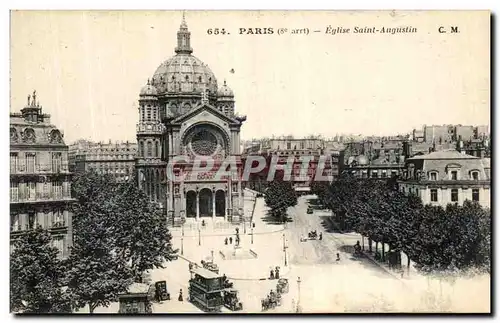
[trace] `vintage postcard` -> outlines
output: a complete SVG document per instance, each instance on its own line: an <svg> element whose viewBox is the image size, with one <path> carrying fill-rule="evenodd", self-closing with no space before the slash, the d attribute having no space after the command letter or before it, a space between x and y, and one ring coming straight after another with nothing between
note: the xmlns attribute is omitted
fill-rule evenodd
<svg viewBox="0 0 500 323"><path fill-rule="evenodd" d="M13 10L11 14L10 65L10 307L12 313L113 313L117 314L198 313L240 314L245 313L491 313L491 250L490 11L33 11Z"/></svg>

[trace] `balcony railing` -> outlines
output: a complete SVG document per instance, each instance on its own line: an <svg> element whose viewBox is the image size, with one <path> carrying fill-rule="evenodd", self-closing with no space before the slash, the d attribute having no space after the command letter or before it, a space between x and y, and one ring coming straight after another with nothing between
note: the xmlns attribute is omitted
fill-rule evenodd
<svg viewBox="0 0 500 323"><path fill-rule="evenodd" d="M13 234L20 234L33 230L38 226L38 223L35 223L31 226L27 224L25 226L17 225L12 225L11 228L10 233ZM50 223L48 227L42 227L51 231L63 230L65 230L69 227L65 221L59 221L51 224Z"/></svg>
<svg viewBox="0 0 500 323"><path fill-rule="evenodd" d="M64 173L68 173L69 171L68 163L64 163L59 166L61 167L53 168L51 164L35 165L35 167L29 167L24 163L19 162L16 166L11 166L10 169L11 174L45 174Z"/></svg>
<svg viewBox="0 0 500 323"><path fill-rule="evenodd" d="M70 201L75 199L71 197L69 193L68 194L56 195L57 196L52 195L48 195L36 196L35 198L31 198L24 196L20 195L11 195L10 198L10 202L13 203L37 203L41 202L62 201Z"/></svg>

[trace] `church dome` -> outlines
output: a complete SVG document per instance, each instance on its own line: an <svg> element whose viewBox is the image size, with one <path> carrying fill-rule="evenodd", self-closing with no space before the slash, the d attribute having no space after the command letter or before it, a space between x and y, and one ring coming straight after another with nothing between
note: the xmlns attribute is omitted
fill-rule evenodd
<svg viewBox="0 0 500 323"><path fill-rule="evenodd" d="M217 93L218 97L234 97L234 93L227 85L225 80L223 86L220 87Z"/></svg>
<svg viewBox="0 0 500 323"><path fill-rule="evenodd" d="M201 93L206 88L210 94L217 94L217 81L213 73L209 67L196 57L188 53L179 53L164 62L159 66L154 74L152 83L158 90L159 94L174 93L190 93L197 92Z"/></svg>
<svg viewBox="0 0 500 323"><path fill-rule="evenodd" d="M140 96L157 96L158 94L158 92L155 86L151 85L149 79L148 82L144 87L143 86L140 92Z"/></svg>

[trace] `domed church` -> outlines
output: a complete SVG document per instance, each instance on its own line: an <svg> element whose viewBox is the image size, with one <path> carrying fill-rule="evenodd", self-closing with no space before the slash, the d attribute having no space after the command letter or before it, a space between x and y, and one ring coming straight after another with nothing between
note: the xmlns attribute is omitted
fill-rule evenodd
<svg viewBox="0 0 500 323"><path fill-rule="evenodd" d="M208 66L192 54L190 33L183 15L181 26L177 33L177 45L174 56L168 59L158 67L152 77L141 90L139 96L139 121L137 128L138 151L136 165L138 185L155 202L166 210L168 225L179 226L191 217L194 222L208 218L239 222L243 214L243 201L240 175L242 166L240 161L240 128L247 117L235 115L235 104L233 91L228 87L225 81L220 88L215 76ZM234 156L237 161L233 176L215 178L216 170L228 156ZM193 167L195 157L206 157L214 160L214 168L210 171L194 172ZM175 178L168 176L168 162L175 160L173 171Z"/></svg>

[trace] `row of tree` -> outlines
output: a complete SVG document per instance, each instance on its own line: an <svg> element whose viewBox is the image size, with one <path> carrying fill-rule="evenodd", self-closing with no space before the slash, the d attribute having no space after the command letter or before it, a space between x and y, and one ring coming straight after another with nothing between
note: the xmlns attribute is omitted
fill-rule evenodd
<svg viewBox="0 0 500 323"><path fill-rule="evenodd" d="M359 180L347 173L331 184L319 182L314 183L311 188L325 206L335 213L337 222L342 230L354 230L370 240L370 250L373 240L378 253L378 243L382 244L381 259L385 260L384 244L388 245L390 251L403 251L408 257L408 267L410 260L416 263L416 268L426 272L453 270L463 270L473 268L489 271L491 246L491 220L490 210L482 208L477 202L465 201L463 205L450 204L444 208L440 206L423 205L421 199L415 195L406 195L398 191L395 180Z"/></svg>
<svg viewBox="0 0 500 323"><path fill-rule="evenodd" d="M73 231L73 245L70 250L70 256L64 260L57 259L57 250L50 245L50 234L44 230L40 229L27 233L14 242L14 250L11 256L11 307L13 311L40 313L55 312L67 312L88 305L91 313L99 306L107 306L116 299L118 294L126 291L132 282L142 282L144 272L149 269L163 268L165 262L175 259L177 251L172 249L171 236L166 226L166 218L158 206L150 202L148 197L132 182L118 183L110 176L89 172L73 178L73 195L78 201L73 207L72 227Z"/></svg>
<svg viewBox="0 0 500 323"><path fill-rule="evenodd" d="M286 222L288 219L287 212L288 207L296 206L298 200L294 189L290 181L276 180L275 181L269 182L266 189L264 198L266 204L269 209L269 215L275 218L281 222Z"/></svg>

